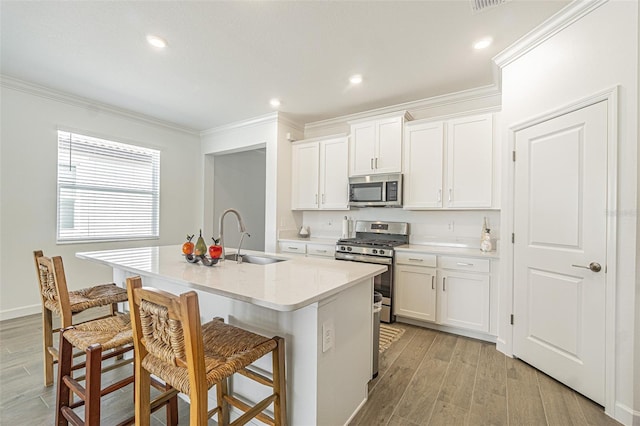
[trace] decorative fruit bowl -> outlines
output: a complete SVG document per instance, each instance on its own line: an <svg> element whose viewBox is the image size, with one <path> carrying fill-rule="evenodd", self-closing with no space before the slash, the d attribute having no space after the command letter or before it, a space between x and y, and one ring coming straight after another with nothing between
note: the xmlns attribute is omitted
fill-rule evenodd
<svg viewBox="0 0 640 426"><path fill-rule="evenodd" d="M218 263L220 259L218 258L209 258L209 257L205 255L185 254L185 259L190 263L197 263L201 262L203 265L208 266L212 266Z"/></svg>
<svg viewBox="0 0 640 426"><path fill-rule="evenodd" d="M218 245L219 239L212 238L214 244L208 247L208 250L202 236L202 232L200 229L200 235L195 245L192 240L195 235L187 236L187 240L182 247L182 252L186 259L190 263L201 263L206 266L212 266L218 263L222 252L222 247ZM208 251L209 256L205 255Z"/></svg>

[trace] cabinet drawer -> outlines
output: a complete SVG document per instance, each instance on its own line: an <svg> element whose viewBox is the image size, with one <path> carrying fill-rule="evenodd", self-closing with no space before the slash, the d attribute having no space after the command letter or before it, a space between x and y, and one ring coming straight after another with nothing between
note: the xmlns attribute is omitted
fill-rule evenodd
<svg viewBox="0 0 640 426"><path fill-rule="evenodd" d="M296 242L288 242L284 241L286 242L281 242L279 243L279 247L281 252L293 253L304 254L306 253L306 243Z"/></svg>
<svg viewBox="0 0 640 426"><path fill-rule="evenodd" d="M335 245L311 244L307 244L307 255L312 256L316 256L329 257L333 258L335 255Z"/></svg>
<svg viewBox="0 0 640 426"><path fill-rule="evenodd" d="M439 267L443 269L451 269L463 271L483 272L486 273L490 272L490 260L486 259L469 258L461 257L450 257L440 257L439 262Z"/></svg>
<svg viewBox="0 0 640 426"><path fill-rule="evenodd" d="M436 267L436 256L431 254L422 253L414 252L396 252L396 263L399 264L419 266L432 267Z"/></svg>

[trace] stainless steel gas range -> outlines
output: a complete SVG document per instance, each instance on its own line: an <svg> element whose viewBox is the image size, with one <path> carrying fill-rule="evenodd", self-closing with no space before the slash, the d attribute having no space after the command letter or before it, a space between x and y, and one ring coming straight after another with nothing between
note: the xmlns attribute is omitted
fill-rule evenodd
<svg viewBox="0 0 640 426"><path fill-rule="evenodd" d="M375 291L382 293L383 299L382 304L381 321L388 323L394 322L393 307L394 260L395 254L394 247L409 243L409 224L402 222L356 221L355 228L355 238L342 239L337 242L335 258L339 260L344 260L388 265L388 271L376 277L374 283Z"/></svg>

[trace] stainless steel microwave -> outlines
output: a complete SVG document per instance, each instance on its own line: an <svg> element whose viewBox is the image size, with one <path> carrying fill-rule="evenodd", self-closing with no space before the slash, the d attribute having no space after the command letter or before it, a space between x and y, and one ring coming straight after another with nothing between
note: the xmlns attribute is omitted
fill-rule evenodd
<svg viewBox="0 0 640 426"><path fill-rule="evenodd" d="M386 175L377 175L353 177L349 178L349 205L353 207L402 207L402 174L388 174Z"/></svg>

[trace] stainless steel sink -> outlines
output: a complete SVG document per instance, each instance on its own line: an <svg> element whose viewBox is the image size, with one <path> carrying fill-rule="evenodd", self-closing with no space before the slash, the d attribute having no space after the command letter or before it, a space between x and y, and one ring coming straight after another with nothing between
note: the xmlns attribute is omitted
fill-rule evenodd
<svg viewBox="0 0 640 426"><path fill-rule="evenodd" d="M286 259L278 258L267 256L249 254L239 255L242 259L241 263L245 263L265 265L280 262L288 260ZM225 259L229 261L237 261L237 254L229 254L225 256Z"/></svg>

